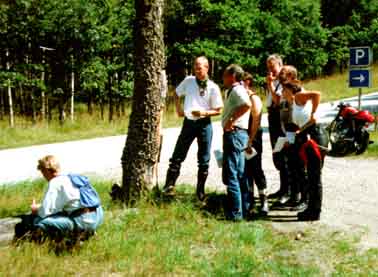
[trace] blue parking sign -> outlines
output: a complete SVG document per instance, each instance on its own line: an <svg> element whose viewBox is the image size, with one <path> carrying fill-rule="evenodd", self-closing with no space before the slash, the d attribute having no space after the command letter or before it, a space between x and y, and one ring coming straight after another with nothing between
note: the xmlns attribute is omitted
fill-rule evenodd
<svg viewBox="0 0 378 277"><path fill-rule="evenodd" d="M349 72L349 87L352 88L358 88L371 87L371 74L369 69L351 69Z"/></svg>
<svg viewBox="0 0 378 277"><path fill-rule="evenodd" d="M351 47L350 50L350 67L367 67L371 65L372 61L372 52L370 47L364 47Z"/></svg>

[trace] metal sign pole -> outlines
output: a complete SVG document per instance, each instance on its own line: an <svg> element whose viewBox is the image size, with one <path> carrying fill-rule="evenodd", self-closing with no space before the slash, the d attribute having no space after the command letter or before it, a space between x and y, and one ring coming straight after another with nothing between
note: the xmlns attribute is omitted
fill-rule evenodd
<svg viewBox="0 0 378 277"><path fill-rule="evenodd" d="M358 107L359 111L361 108L361 102L362 92L362 88L359 88L358 103Z"/></svg>

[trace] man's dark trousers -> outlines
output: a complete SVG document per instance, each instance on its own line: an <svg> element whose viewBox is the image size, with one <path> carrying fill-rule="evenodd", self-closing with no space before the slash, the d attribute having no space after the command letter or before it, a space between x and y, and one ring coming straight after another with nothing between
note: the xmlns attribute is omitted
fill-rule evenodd
<svg viewBox="0 0 378 277"><path fill-rule="evenodd" d="M280 107L269 107L268 110L268 117L269 131L271 146L273 150L277 141L280 136L285 136L282 130L281 124L280 113ZM289 181L287 161L287 157L285 157L285 153L282 151L277 153L273 153L273 161L276 168L280 174L280 194L287 194L289 191Z"/></svg>
<svg viewBox="0 0 378 277"><path fill-rule="evenodd" d="M170 160L169 168L167 174L166 187L173 187L180 173L181 164L185 159L192 143L196 138L198 145L198 151L197 155L198 161L198 178L201 179L202 178L206 180L208 174L208 170L209 166L211 145L213 133L211 119L208 117L203 119L193 120L185 118L181 132L179 136L172 156Z"/></svg>

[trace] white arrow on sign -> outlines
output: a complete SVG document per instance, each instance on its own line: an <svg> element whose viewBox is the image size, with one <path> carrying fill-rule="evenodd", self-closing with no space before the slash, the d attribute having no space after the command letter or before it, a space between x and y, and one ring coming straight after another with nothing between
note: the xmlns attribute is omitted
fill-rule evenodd
<svg viewBox="0 0 378 277"><path fill-rule="evenodd" d="M359 80L360 84L361 83L365 81L365 77L361 74L357 77L354 77L351 79L355 80Z"/></svg>

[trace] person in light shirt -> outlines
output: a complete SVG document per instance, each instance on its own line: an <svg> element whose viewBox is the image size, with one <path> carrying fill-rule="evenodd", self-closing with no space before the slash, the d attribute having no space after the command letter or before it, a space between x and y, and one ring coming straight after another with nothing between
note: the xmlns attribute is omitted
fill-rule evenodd
<svg viewBox="0 0 378 277"><path fill-rule="evenodd" d="M60 165L55 156L48 155L38 161L38 168L44 177L48 182L48 187L42 200L41 204L36 204L34 200L31 206L32 213L35 217L34 222L34 229L38 230L47 235L61 236L75 231L82 232L89 232L93 233L103 221L103 211L101 206L95 207L82 207L80 199L80 190L72 182L68 175L62 175L60 171Z"/></svg>
<svg viewBox="0 0 378 277"><path fill-rule="evenodd" d="M252 105L247 91L242 83L244 75L244 71L239 65L231 64L225 69L223 77L224 86L228 89L226 94L225 107L222 115L223 139L223 157L222 180L227 189L227 198L229 210L226 218L233 221L239 221L243 219L248 218L251 206L251 198L249 185L245 173L245 150L248 145L249 134L248 133L251 105Z"/></svg>
<svg viewBox="0 0 378 277"><path fill-rule="evenodd" d="M180 172L181 164L185 159L192 143L196 138L198 145L198 163L197 186L196 193L199 200L203 201L205 197L205 185L208 173L211 146L213 133L211 117L219 115L223 106L223 102L219 86L208 78L209 63L206 57L201 56L195 59L194 64L194 70L195 76L188 76L182 81L176 89L175 98L177 115L184 118L183 125L171 158L169 167L167 173L165 185L162 192L166 195L173 195L176 182ZM181 99L184 96L184 108L182 108Z"/></svg>

